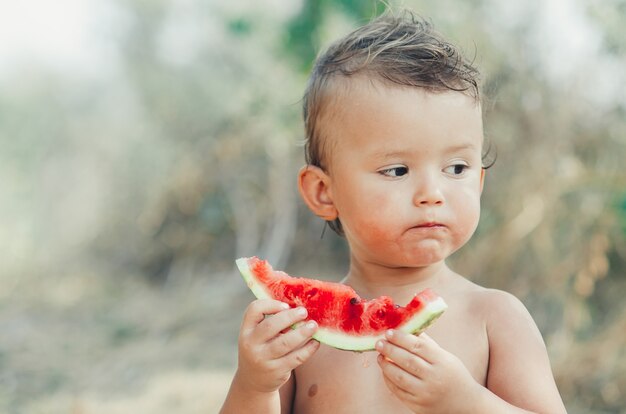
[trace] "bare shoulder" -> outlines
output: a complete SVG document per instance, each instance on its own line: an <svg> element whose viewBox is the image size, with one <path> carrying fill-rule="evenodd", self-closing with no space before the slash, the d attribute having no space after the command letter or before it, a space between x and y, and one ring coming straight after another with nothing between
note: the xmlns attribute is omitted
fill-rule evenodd
<svg viewBox="0 0 626 414"><path fill-rule="evenodd" d="M479 288L473 296L473 305L484 315L488 331L492 335L497 335L504 330L509 334L511 330L517 331L526 335L532 335L538 340L542 341L541 335L530 313L521 300L512 294L501 290L493 289Z"/></svg>
<svg viewBox="0 0 626 414"><path fill-rule="evenodd" d="M461 298L465 305L473 314L478 315L483 319L488 329L502 323L507 325L516 322L523 324L525 329L529 329L538 334L539 332L529 312L522 302L515 296L507 292L501 290L485 288L459 276L455 282L455 286L449 294Z"/></svg>

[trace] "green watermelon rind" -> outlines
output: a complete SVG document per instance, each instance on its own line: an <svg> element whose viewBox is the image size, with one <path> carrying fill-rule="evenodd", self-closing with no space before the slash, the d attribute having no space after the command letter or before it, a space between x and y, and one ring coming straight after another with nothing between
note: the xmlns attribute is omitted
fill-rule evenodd
<svg viewBox="0 0 626 414"><path fill-rule="evenodd" d="M264 289L262 284L258 283L253 276L250 270L248 262L248 258L240 258L236 260L236 264L247 285L253 293L257 299L272 299L272 296Z"/></svg>
<svg viewBox="0 0 626 414"><path fill-rule="evenodd" d="M360 352L374 350L377 341L384 338L384 333L376 335L362 335L356 336L322 327L320 327L312 337L322 343L338 349ZM448 306L441 297L437 298L427 303L428 304L405 323L394 329L417 335L422 332L444 313ZM236 264L247 285L253 293L257 299L273 299L272 295L267 292L261 283L257 282L249 268L248 258L241 258L236 260Z"/></svg>

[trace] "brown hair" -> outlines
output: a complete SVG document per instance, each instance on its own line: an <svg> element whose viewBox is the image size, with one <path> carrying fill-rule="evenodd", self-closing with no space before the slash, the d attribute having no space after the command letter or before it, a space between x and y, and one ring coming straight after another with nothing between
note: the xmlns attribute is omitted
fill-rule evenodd
<svg viewBox="0 0 626 414"><path fill-rule="evenodd" d="M327 139L319 122L333 94L337 94L337 80L346 79L354 75L362 74L370 78L403 86L422 88L429 92L458 91L469 95L480 103L479 72L470 61L466 59L460 51L435 31L431 23L405 10L398 16L385 14L364 25L331 45L326 52L319 56L312 71L303 99L303 113L306 137L305 144L305 157L307 164L326 169L325 160ZM343 233L339 219L329 223L330 227L339 234Z"/></svg>

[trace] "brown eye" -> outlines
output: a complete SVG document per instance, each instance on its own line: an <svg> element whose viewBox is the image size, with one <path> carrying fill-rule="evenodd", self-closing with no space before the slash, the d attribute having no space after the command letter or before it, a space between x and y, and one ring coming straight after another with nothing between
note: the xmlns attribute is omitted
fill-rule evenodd
<svg viewBox="0 0 626 414"><path fill-rule="evenodd" d="M450 166L443 170L447 173L454 175L461 175L465 172L467 168L469 168L467 165L463 164L455 164Z"/></svg>
<svg viewBox="0 0 626 414"><path fill-rule="evenodd" d="M390 168L380 171L380 173L386 176L393 177L400 177L406 175L408 172L408 167L402 166L397 166L399 167L394 167Z"/></svg>

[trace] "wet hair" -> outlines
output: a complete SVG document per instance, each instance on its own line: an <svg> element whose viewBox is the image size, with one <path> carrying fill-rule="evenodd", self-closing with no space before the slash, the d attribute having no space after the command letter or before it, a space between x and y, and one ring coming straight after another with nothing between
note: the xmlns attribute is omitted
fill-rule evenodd
<svg viewBox="0 0 626 414"><path fill-rule="evenodd" d="M465 93L480 104L479 70L463 55L460 50L437 33L430 22L407 10L397 15L386 13L335 42L322 54L318 57L312 70L303 99L303 113L305 128L305 162L327 171L328 139L321 120L332 103L350 78L357 75L392 85L420 88L431 93L450 91ZM340 220L328 221L329 226L339 234L343 234Z"/></svg>

